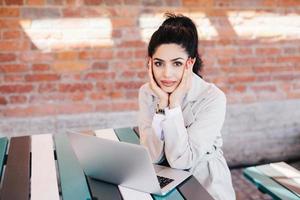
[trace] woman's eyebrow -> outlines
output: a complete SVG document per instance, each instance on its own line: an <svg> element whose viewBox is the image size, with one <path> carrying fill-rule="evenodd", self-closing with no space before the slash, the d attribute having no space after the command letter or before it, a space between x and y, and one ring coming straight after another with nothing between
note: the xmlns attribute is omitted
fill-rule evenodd
<svg viewBox="0 0 300 200"><path fill-rule="evenodd" d="M164 60L159 58L154 58L154 60L158 60L164 62Z"/></svg>
<svg viewBox="0 0 300 200"><path fill-rule="evenodd" d="M183 58L179 57L174 59L170 60L172 61L175 61L180 59L185 60Z"/></svg>
<svg viewBox="0 0 300 200"><path fill-rule="evenodd" d="M185 60L183 58L179 57L177 58L171 59L171 61L175 61L180 59ZM154 60L158 60L164 62L164 60L159 58L154 58Z"/></svg>

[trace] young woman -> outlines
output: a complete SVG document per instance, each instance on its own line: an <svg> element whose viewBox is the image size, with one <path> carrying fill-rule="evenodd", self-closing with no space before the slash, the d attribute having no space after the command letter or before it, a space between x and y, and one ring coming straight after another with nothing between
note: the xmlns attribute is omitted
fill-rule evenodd
<svg viewBox="0 0 300 200"><path fill-rule="evenodd" d="M226 98L223 92L214 85L203 80L198 74L202 66L202 62L198 53L198 37L196 28L192 20L187 17L180 15L167 14L167 18L152 36L149 43L148 50L149 61L148 66L149 77L150 81L142 86L139 91L139 122L140 140L141 144L147 147L150 153L153 163L159 163L166 159L171 167L179 169L189 170L214 198L220 200L235 200L235 193L232 186L231 175L221 149L222 145L221 129L224 121L226 108Z"/></svg>

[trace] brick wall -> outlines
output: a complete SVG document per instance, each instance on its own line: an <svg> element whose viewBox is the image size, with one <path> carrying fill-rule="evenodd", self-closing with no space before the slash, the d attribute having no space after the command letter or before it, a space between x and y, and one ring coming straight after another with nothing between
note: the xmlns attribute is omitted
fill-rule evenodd
<svg viewBox="0 0 300 200"><path fill-rule="evenodd" d="M264 146L263 139L266 131L283 129L272 143L271 148L278 146L284 135L290 135L285 143L289 145L296 141L300 144L300 121L291 116L299 116L300 84L300 2L296 0L249 0L243 1L231 0L94 0L0 0L0 131L7 135L14 135L52 131L56 132L69 128L96 128L131 125L136 125L137 95L138 89L147 79L145 61L147 42L153 32L163 20L163 14L166 10L184 14L192 18L198 26L200 51L206 68L201 72L205 79L215 83L226 93L228 100L228 112L224 128L225 149L234 164L236 156L235 151L240 151L240 159L246 155L255 155L256 150L250 149L251 141L260 146ZM249 148L237 149L241 141L250 142ZM288 152L295 157L295 151L300 149L299 145ZM281 157L276 153L265 154L275 159ZM255 131L253 135L253 127L260 127ZM278 152L286 146L281 145ZM251 160L265 159L256 157ZM242 118L238 115L243 110ZM272 109L265 110L269 105ZM258 120L261 115L266 117Z"/></svg>

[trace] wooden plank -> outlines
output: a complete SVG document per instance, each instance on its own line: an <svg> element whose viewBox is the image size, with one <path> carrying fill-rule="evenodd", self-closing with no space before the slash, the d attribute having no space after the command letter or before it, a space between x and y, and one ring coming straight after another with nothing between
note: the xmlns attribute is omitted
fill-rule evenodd
<svg viewBox="0 0 300 200"><path fill-rule="evenodd" d="M288 190L283 187L275 181L273 180L269 177L264 174L255 167L249 167L243 170L243 172L244 176L252 182L262 191L269 194L270 195L275 199L290 200L299 200L299 198L295 194Z"/></svg>
<svg viewBox="0 0 300 200"><path fill-rule="evenodd" d="M287 189L291 191L299 197L300 197L300 172L296 169L289 165L284 162L276 162L278 163L273 163L264 165L256 166L256 168L264 174L272 178L283 186Z"/></svg>
<svg viewBox="0 0 300 200"><path fill-rule="evenodd" d="M186 199L191 200L198 200L200 196L201 198L201 200L213 200L213 199L203 186L198 182L194 176L191 176L191 177L177 187L179 191Z"/></svg>
<svg viewBox="0 0 300 200"><path fill-rule="evenodd" d="M150 194L148 193L143 192L135 190L121 186L118 186L124 200L153 200Z"/></svg>
<svg viewBox="0 0 300 200"><path fill-rule="evenodd" d="M105 182L93 179L89 177L87 177L87 179L92 195L93 199L110 200L122 200L122 199L118 186Z"/></svg>
<svg viewBox="0 0 300 200"><path fill-rule="evenodd" d="M114 129L114 130L120 141L134 144L140 144L139 138L138 137L135 133L132 128L117 128L119 129Z"/></svg>
<svg viewBox="0 0 300 200"><path fill-rule="evenodd" d="M133 129L137 136L139 137L139 129L136 125L134 128L133 126Z"/></svg>
<svg viewBox="0 0 300 200"><path fill-rule="evenodd" d="M2 174L4 163L5 158L6 154L8 141L7 137L2 137L4 138L0 138L0 179L1 181Z"/></svg>
<svg viewBox="0 0 300 200"><path fill-rule="evenodd" d="M32 141L31 149L32 153L31 176L31 200L59 200L59 195L57 178L54 154L52 135L50 134L46 134L42 135L35 135L31 136Z"/></svg>
<svg viewBox="0 0 300 200"><path fill-rule="evenodd" d="M113 129L101 129L99 130L95 130L95 134L96 136L101 138L108 139L115 141L119 141L119 140L115 133Z"/></svg>
<svg viewBox="0 0 300 200"><path fill-rule="evenodd" d="M6 200L24 200L29 199L30 169L30 136L24 136L22 137L15 137L10 139L10 144L7 162L3 180L2 187L0 195L0 199Z"/></svg>
<svg viewBox="0 0 300 200"><path fill-rule="evenodd" d="M61 185L62 191L62 196L64 200L82 200L91 199L91 195L90 195L85 175L75 154L73 150L66 134L55 134L54 139L56 150L58 167L59 171Z"/></svg>

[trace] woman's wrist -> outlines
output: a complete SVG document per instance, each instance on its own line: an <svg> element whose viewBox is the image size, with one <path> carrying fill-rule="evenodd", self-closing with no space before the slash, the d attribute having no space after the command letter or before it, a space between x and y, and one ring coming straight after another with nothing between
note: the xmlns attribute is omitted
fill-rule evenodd
<svg viewBox="0 0 300 200"><path fill-rule="evenodd" d="M160 99L162 100L159 100L157 107L160 109L166 109L164 108L168 107L168 100L164 99Z"/></svg>

